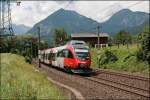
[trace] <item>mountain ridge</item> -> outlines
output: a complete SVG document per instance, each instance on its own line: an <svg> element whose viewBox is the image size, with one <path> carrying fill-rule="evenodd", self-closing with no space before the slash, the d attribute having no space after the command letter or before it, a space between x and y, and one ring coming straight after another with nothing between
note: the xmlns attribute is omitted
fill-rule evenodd
<svg viewBox="0 0 150 100"><path fill-rule="evenodd" d="M31 27L27 26L23 24L17 24L19 25L13 24L12 23L13 30L14 28L14 33L17 35L21 35L26 33Z"/></svg>
<svg viewBox="0 0 150 100"><path fill-rule="evenodd" d="M105 32L111 34L109 35L113 35L121 30L125 29L126 30L132 33L132 28L141 27L146 20L149 19L149 13L142 12L136 11L134 12L128 9L123 9L119 11L113 15L106 21L102 23L100 23L97 21L87 17L80 14L75 11L62 9L60 9L58 10L47 17L34 25L27 33L29 33L33 35L36 35L38 25L39 26L41 27L41 34L46 36L48 37L44 37L50 41L52 40L53 34L55 28L64 28L68 34L75 33L83 33L90 32L94 33L96 32L96 28L98 25L102 26L101 31L101 32ZM136 30L135 28L134 30Z"/></svg>

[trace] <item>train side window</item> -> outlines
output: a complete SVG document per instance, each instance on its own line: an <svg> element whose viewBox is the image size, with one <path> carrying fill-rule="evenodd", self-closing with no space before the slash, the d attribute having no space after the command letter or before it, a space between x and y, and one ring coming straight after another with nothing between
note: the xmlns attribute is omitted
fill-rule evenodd
<svg viewBox="0 0 150 100"><path fill-rule="evenodd" d="M58 51L57 56L58 57L60 57L60 51Z"/></svg>
<svg viewBox="0 0 150 100"><path fill-rule="evenodd" d="M69 49L68 51L68 58L73 58L73 55L71 51Z"/></svg>
<svg viewBox="0 0 150 100"><path fill-rule="evenodd" d="M48 60L51 60L51 53L49 53L48 56Z"/></svg>
<svg viewBox="0 0 150 100"><path fill-rule="evenodd" d="M68 58L68 50L66 49L64 49L63 52L64 57Z"/></svg>
<svg viewBox="0 0 150 100"><path fill-rule="evenodd" d="M59 51L57 55L57 57L64 57L63 51Z"/></svg>
<svg viewBox="0 0 150 100"><path fill-rule="evenodd" d="M52 53L51 58L54 62L54 53Z"/></svg>
<svg viewBox="0 0 150 100"><path fill-rule="evenodd" d="M52 52L51 58L54 62L55 60L55 55L57 54L53 53Z"/></svg>
<svg viewBox="0 0 150 100"><path fill-rule="evenodd" d="M48 54L46 54L46 61L48 58Z"/></svg>
<svg viewBox="0 0 150 100"><path fill-rule="evenodd" d="M45 58L45 53L43 53L43 61Z"/></svg>
<svg viewBox="0 0 150 100"><path fill-rule="evenodd" d="M53 60L54 58L54 62L55 61L57 57L56 53L53 53L54 57Z"/></svg>

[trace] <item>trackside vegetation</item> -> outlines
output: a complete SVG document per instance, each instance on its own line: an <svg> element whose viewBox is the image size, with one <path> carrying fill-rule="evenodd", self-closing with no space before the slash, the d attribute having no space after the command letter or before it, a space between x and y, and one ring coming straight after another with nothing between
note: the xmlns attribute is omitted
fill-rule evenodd
<svg viewBox="0 0 150 100"><path fill-rule="evenodd" d="M142 33L139 33L136 37L136 42L132 42L131 40L131 36L126 32L124 31L120 31L116 36L114 41L117 43L114 43L108 47L99 49L93 48L91 49L92 57L92 66L96 66L100 68L107 69L111 69L123 71L135 72L142 73L146 75L149 75L150 63L150 37L149 26L145 26ZM115 45L116 44L118 45Z"/></svg>
<svg viewBox="0 0 150 100"><path fill-rule="evenodd" d="M92 65L90 66L94 66L98 68L106 69L110 69L122 71L134 72L135 74L135 72L142 73L146 75L150 74L149 73L149 68L148 63L147 61L139 60L138 61L137 55L138 53L138 49L137 45L129 45L129 46L128 50L127 47L123 45L120 45L119 49L118 46L113 46L110 48L111 47L106 48L102 48L99 50L98 49L94 48L91 49L92 61ZM97 52L99 51L99 54Z"/></svg>
<svg viewBox="0 0 150 100"><path fill-rule="evenodd" d="M27 100L32 99L47 99L51 100L58 99L63 99L65 98L59 90L51 83L47 80L46 75L35 70L33 66L25 62L25 58L23 56L15 55L17 54L6 53L2 53L0 54L1 58L1 69L0 67L1 77L0 94L0 98L1 100L5 99L12 100L23 99Z"/></svg>

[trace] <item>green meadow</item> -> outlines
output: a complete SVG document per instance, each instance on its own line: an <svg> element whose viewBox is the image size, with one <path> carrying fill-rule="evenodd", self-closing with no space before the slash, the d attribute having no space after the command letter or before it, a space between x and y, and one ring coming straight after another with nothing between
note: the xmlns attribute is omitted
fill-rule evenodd
<svg viewBox="0 0 150 100"><path fill-rule="evenodd" d="M47 80L46 75L43 73L38 72L34 70L33 66L25 62L25 58L21 56L9 53L2 53L1 55L0 53L1 58L1 62L0 71L1 77L0 94L0 98L1 100L6 99L10 100L25 99L27 100L32 99L51 99L49 100L56 99L64 99L64 97L60 91L51 83Z"/></svg>

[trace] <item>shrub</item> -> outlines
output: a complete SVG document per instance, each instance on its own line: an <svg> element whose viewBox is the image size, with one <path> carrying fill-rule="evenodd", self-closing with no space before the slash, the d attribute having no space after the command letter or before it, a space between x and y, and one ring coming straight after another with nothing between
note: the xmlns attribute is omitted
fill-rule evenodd
<svg viewBox="0 0 150 100"><path fill-rule="evenodd" d="M14 49L14 48L10 50L10 52L15 54L19 54L21 52L17 49Z"/></svg>
<svg viewBox="0 0 150 100"><path fill-rule="evenodd" d="M105 53L106 57L108 58L108 62L114 62L118 60L117 56L110 51L106 50Z"/></svg>
<svg viewBox="0 0 150 100"><path fill-rule="evenodd" d="M100 56L99 63L101 65L106 64L110 62L114 62L118 60L117 56L110 51L109 50L105 50L104 53L103 52Z"/></svg>
<svg viewBox="0 0 150 100"><path fill-rule="evenodd" d="M30 56L25 56L26 63L27 62L31 64L32 60L32 57Z"/></svg>
<svg viewBox="0 0 150 100"><path fill-rule="evenodd" d="M26 52L24 50L23 52L22 50L21 55L25 57L26 56Z"/></svg>
<svg viewBox="0 0 150 100"><path fill-rule="evenodd" d="M145 61L146 59L146 57L143 52L142 49L139 49L136 53L137 60L140 61L140 60Z"/></svg>
<svg viewBox="0 0 150 100"><path fill-rule="evenodd" d="M136 55L134 54L130 54L126 56L123 60L123 62L125 62L129 59L131 59L129 58Z"/></svg>

